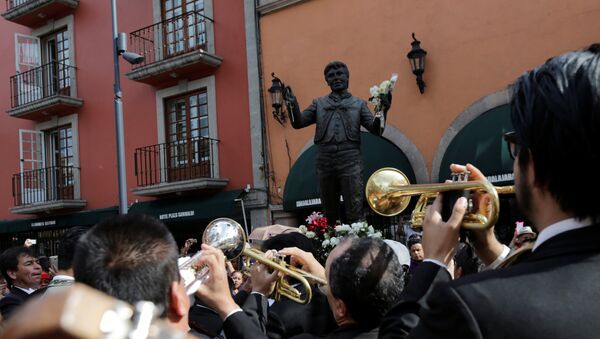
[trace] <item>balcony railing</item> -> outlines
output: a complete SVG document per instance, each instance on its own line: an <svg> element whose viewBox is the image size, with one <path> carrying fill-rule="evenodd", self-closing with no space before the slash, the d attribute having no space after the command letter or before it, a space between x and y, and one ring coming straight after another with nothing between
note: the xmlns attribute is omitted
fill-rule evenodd
<svg viewBox="0 0 600 339"><path fill-rule="evenodd" d="M142 187L202 178L215 178L215 158L218 140L209 138L197 137L191 139L159 144L137 148L135 152L135 174L137 178L137 186Z"/></svg>
<svg viewBox="0 0 600 339"><path fill-rule="evenodd" d="M14 76L10 77L11 98L11 107L13 108L39 100L59 95L67 96L71 96L71 88L72 82L75 78L75 72L76 68L59 62L52 62L21 73Z"/></svg>
<svg viewBox="0 0 600 339"><path fill-rule="evenodd" d="M9 11L17 8L18 7L26 5L27 3L31 3L35 0L6 0L6 5L7 11Z"/></svg>
<svg viewBox="0 0 600 339"><path fill-rule="evenodd" d="M200 12L192 11L146 27L130 33L130 50L145 57L144 62L133 66L134 69L146 66L164 60L194 51L207 49L207 31L206 29L207 21L214 22L211 18L205 16Z"/></svg>
<svg viewBox="0 0 600 339"><path fill-rule="evenodd" d="M27 171L13 175L12 182L12 190L15 206L19 206L64 200L70 200L79 199L76 195L76 184L78 181L80 168L70 166L53 166L35 170Z"/></svg>

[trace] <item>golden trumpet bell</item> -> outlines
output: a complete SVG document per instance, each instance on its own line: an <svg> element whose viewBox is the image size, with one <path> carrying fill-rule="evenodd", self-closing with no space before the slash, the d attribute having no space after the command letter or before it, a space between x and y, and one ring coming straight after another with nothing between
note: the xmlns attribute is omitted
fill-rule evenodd
<svg viewBox="0 0 600 339"><path fill-rule="evenodd" d="M410 182L404 173L394 168L386 167L378 170L371 175L367 182L365 191L367 202L373 211L380 215L388 217L397 215L406 209L410 201L410 197L402 194L394 194L397 189L410 185Z"/></svg>

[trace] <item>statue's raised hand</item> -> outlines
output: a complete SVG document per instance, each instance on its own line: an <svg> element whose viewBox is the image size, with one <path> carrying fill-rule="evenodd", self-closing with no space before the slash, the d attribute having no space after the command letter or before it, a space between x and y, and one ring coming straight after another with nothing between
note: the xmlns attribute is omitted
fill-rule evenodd
<svg viewBox="0 0 600 339"><path fill-rule="evenodd" d="M382 111L385 113L383 114L387 113L391 106L392 100L392 94L390 91L387 95L383 96L381 103Z"/></svg>
<svg viewBox="0 0 600 339"><path fill-rule="evenodd" d="M298 115L300 114L300 110L298 102L290 86L286 86L283 92L283 95L290 120L293 126L294 126L295 122L295 114Z"/></svg>
<svg viewBox="0 0 600 339"><path fill-rule="evenodd" d="M286 86L283 92L284 100L291 104L297 104L297 100L290 86Z"/></svg>

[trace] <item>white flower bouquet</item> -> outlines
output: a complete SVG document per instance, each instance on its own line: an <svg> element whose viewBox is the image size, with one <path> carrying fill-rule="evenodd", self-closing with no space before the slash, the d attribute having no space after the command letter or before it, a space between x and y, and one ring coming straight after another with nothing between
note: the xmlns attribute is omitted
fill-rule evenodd
<svg viewBox="0 0 600 339"><path fill-rule="evenodd" d="M369 100L374 106L375 113L382 110L382 105L384 102L384 100L388 100L389 95L395 86L398 76L395 72L394 72L389 80L385 80L378 86L376 85L370 88L370 96Z"/></svg>
<svg viewBox="0 0 600 339"><path fill-rule="evenodd" d="M382 129L385 125L385 114L389 108L391 104L391 93L399 76L395 73L393 73L389 80L384 80L379 86L375 85L370 88L370 95L369 102L373 105L376 116L380 118Z"/></svg>

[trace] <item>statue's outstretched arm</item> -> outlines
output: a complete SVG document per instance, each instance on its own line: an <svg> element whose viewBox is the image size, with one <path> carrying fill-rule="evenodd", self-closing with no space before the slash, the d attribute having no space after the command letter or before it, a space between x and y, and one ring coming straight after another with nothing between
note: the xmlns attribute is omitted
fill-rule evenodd
<svg viewBox="0 0 600 339"><path fill-rule="evenodd" d="M293 128L297 129L305 127L311 124L316 122L316 105L314 101L307 109L302 112L300 110L298 102L290 86L286 86L284 93L284 97L290 120Z"/></svg>

